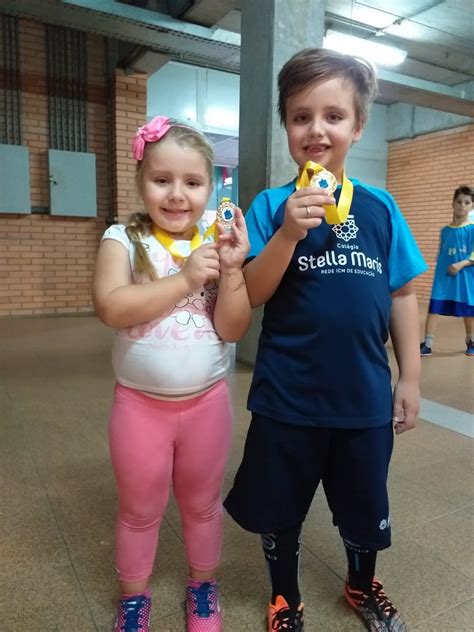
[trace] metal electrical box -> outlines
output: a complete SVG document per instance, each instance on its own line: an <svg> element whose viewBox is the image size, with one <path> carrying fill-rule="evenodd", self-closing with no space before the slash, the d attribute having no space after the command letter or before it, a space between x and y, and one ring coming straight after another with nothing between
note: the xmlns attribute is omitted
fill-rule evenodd
<svg viewBox="0 0 474 632"><path fill-rule="evenodd" d="M30 184L29 165L29 152L28 148L24 146L5 144L0 144L0 213L31 214Z"/></svg>
<svg viewBox="0 0 474 632"><path fill-rule="evenodd" d="M57 150L49 150L48 154L49 164L50 198L50 214L55 215L81 217L97 217L96 170L96 159L95 154Z"/></svg>

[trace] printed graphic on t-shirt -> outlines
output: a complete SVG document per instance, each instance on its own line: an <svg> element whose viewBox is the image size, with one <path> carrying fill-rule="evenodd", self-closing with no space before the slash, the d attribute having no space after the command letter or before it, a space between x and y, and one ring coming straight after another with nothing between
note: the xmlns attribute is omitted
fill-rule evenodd
<svg viewBox="0 0 474 632"><path fill-rule="evenodd" d="M382 264L378 257L372 257L362 251L356 242L359 229L355 221L354 215L349 215L345 223L335 225L331 228L337 238L335 248L316 255L303 255L298 258L298 267L301 272L318 269L321 274L353 274L373 277L377 274L381 275L383 271Z"/></svg>

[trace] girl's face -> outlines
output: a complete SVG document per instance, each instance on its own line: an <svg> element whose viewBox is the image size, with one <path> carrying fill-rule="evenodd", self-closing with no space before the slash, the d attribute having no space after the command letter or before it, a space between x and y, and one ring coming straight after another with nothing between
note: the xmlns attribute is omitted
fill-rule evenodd
<svg viewBox="0 0 474 632"><path fill-rule="evenodd" d="M139 190L147 212L157 226L177 239L191 239L193 228L202 215L212 191L212 184L204 156L195 149L177 144L174 140L166 138L147 149L139 176Z"/></svg>
<svg viewBox="0 0 474 632"><path fill-rule="evenodd" d="M459 222L463 222L467 220L469 212L473 209L473 201L471 195L459 194L453 202L453 217L455 221Z"/></svg>
<svg viewBox="0 0 474 632"><path fill-rule="evenodd" d="M358 123L354 97L354 89L350 82L336 77L313 84L288 98L286 103L287 111L285 124L288 138L289 151L296 163L301 167L309 160L320 164L332 172L341 181L346 155L352 143L360 139L364 125Z"/></svg>

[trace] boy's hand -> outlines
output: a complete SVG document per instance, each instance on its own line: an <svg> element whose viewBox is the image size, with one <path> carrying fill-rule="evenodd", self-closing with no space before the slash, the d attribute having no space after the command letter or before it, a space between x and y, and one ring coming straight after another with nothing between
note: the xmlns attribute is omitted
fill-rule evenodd
<svg viewBox="0 0 474 632"><path fill-rule="evenodd" d="M400 434L415 427L419 412L420 402L420 397L418 383L406 382L400 379L394 389L393 401L394 405L393 412L393 421L396 434Z"/></svg>
<svg viewBox="0 0 474 632"><path fill-rule="evenodd" d="M220 266L219 261L219 256L217 252L217 244L211 243L201 246L192 252L186 261L181 271L186 279L191 290L196 290L205 284L209 279L218 279Z"/></svg>
<svg viewBox="0 0 474 632"><path fill-rule="evenodd" d="M319 226L322 222L325 213L323 204L335 204L334 197L325 193L324 189L320 189L308 187L296 191L288 198L285 209L285 218L281 229L286 237L292 241L300 241L306 237L308 230Z"/></svg>
<svg viewBox="0 0 474 632"><path fill-rule="evenodd" d="M454 276L464 267L464 263L465 262L461 261L460 262L454 263L449 266L447 271L449 275Z"/></svg>
<svg viewBox="0 0 474 632"><path fill-rule="evenodd" d="M235 221L232 225L232 231L226 232L222 224L216 223L219 235L217 243L221 272L229 272L230 270L241 269L250 249L247 229L244 217L242 212L239 208L235 208Z"/></svg>

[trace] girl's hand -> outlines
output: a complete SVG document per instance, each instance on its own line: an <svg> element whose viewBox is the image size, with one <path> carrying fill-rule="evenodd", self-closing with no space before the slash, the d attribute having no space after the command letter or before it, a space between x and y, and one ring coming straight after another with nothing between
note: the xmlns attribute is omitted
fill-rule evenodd
<svg viewBox="0 0 474 632"><path fill-rule="evenodd" d="M464 267L462 260L461 262L454 263L449 266L447 271L449 275L454 276Z"/></svg>
<svg viewBox="0 0 474 632"><path fill-rule="evenodd" d="M228 272L236 269L240 270L248 254L250 247L247 229L244 217L240 208L235 208L235 221L232 225L232 231L226 232L224 227L221 223L216 223L219 235L217 244L220 262L221 272Z"/></svg>
<svg viewBox="0 0 474 632"><path fill-rule="evenodd" d="M394 389L393 402L393 422L396 435L400 434L415 427L419 412L420 400L419 388L417 382L406 382L400 379Z"/></svg>
<svg viewBox="0 0 474 632"><path fill-rule="evenodd" d="M186 279L191 290L196 290L204 285L209 279L218 279L220 267L219 256L217 250L217 244L212 243L201 246L192 252L185 262L181 272Z"/></svg>
<svg viewBox="0 0 474 632"><path fill-rule="evenodd" d="M286 237L292 241L299 241L305 238L309 229L320 226L325 214L323 204L335 204L334 196L326 194L324 190L311 187L297 190L288 198L285 209L285 218L281 229Z"/></svg>

